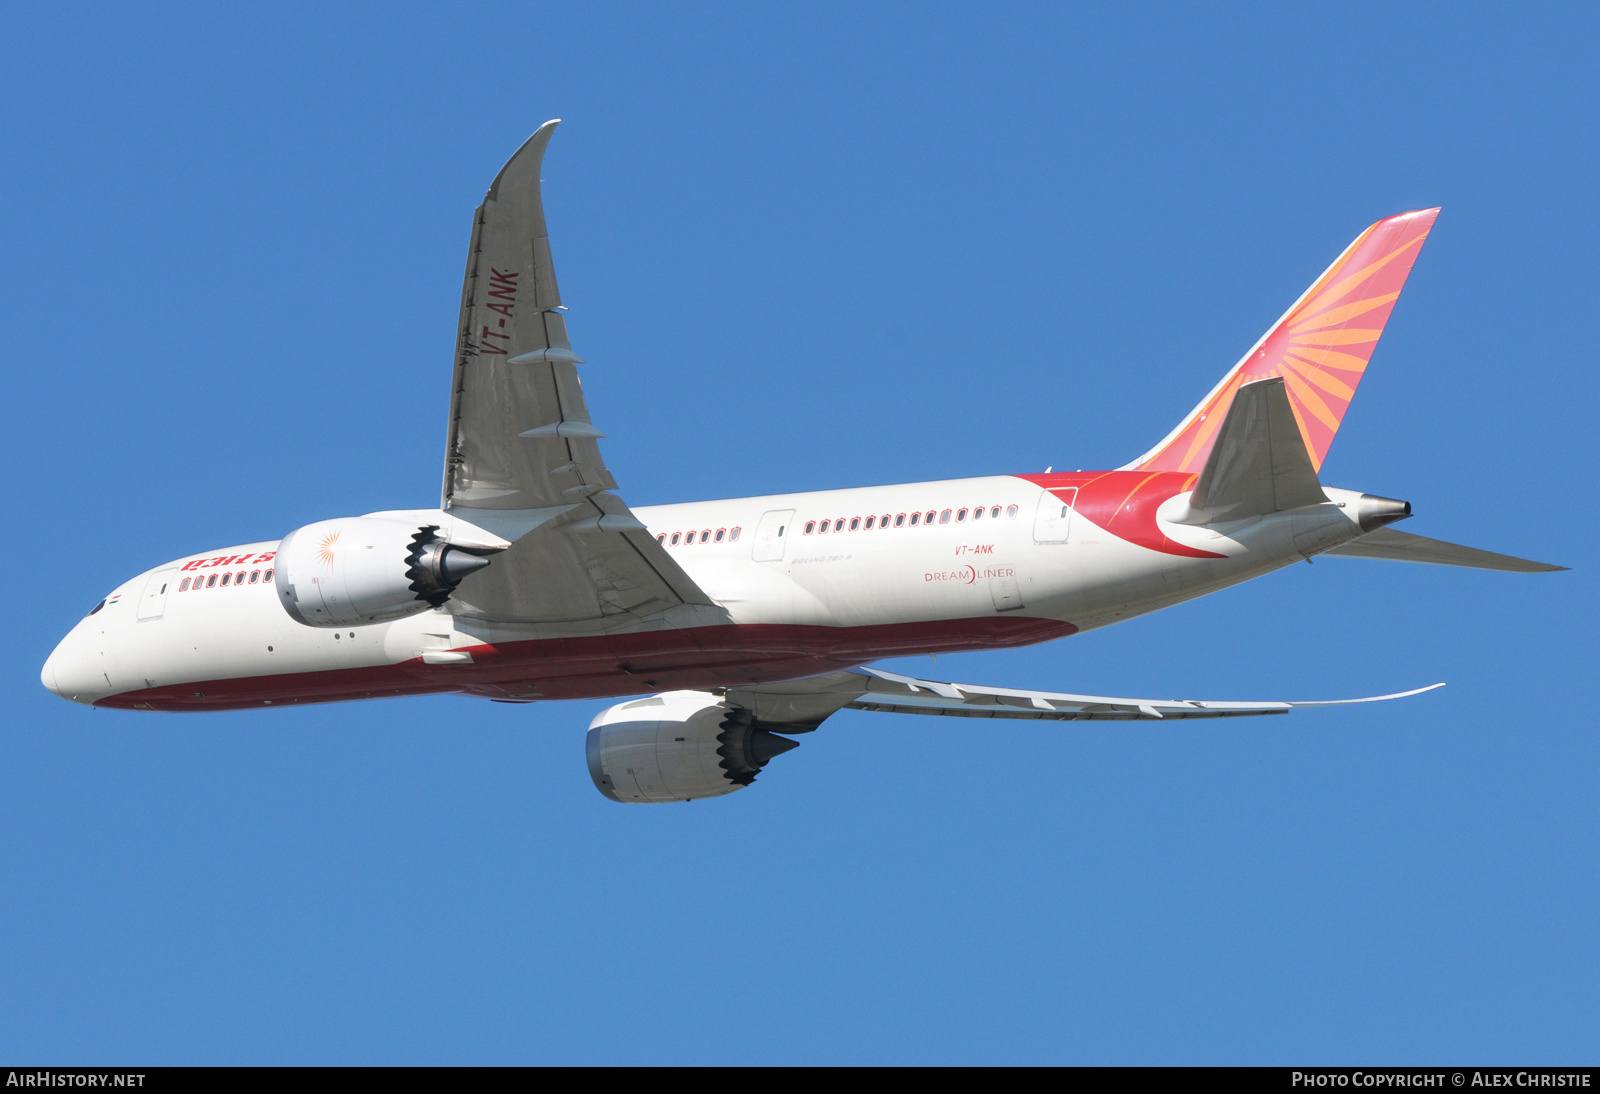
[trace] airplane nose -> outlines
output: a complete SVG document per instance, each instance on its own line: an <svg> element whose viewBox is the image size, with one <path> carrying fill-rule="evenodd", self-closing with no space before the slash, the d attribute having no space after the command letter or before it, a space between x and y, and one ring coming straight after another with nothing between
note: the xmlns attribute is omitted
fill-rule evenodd
<svg viewBox="0 0 1600 1094"><path fill-rule="evenodd" d="M41 670L41 681L46 688L62 698L88 705L110 693L104 678L94 672L95 664L86 654L80 635L75 632L64 637L47 659Z"/></svg>

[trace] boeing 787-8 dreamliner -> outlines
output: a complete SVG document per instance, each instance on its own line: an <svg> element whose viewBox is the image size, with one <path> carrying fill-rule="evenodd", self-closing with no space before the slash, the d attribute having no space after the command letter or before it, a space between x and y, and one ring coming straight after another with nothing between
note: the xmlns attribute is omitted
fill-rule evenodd
<svg viewBox="0 0 1600 1094"><path fill-rule="evenodd" d="M1145 454L1116 470L1013 475L631 508L604 463L568 336L546 231L538 173L555 121L543 125L502 168L474 217L461 306L439 509L386 511L307 524L284 537L182 557L132 578L105 598L58 645L41 672L45 687L74 702L141 711L225 710L446 692L510 702L637 696L596 716L586 739L589 771L602 794L628 804L688 800L732 793L839 709L985 718L1056 720L1207 718L1272 714L1321 703L1158 700L1020 690L923 680L866 667L879 658L1034 644L1122 621L1324 554L1533 572L1559 568L1406 534L1390 526L1410 514L1409 503L1320 484L1318 472L1439 209L1401 213L1366 229L1172 431Z"/></svg>

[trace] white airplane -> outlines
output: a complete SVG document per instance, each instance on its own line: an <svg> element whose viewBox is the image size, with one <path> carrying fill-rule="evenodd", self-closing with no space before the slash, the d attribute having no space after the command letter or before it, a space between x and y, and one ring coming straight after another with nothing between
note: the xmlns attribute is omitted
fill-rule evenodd
<svg viewBox="0 0 1600 1094"><path fill-rule="evenodd" d="M1114 471L1012 475L635 508L620 499L583 396L552 264L538 180L554 120L541 127L504 166L475 215L463 291L440 507L317 521L282 537L179 558L132 578L107 596L59 644L41 670L45 687L80 704L146 711L209 711L445 692L510 702L651 695L612 706L593 720L586 743L590 776L605 796L626 803L692 800L732 793L840 708L982 718L1057 720L1203 718L1273 714L1327 703L1158 700L1031 691L921 680L864 666L880 658L1026 645L1109 625L1324 554L1530 572L1563 569L1406 534L1388 526L1410 515L1409 503L1319 484L1318 471L1438 209L1391 216L1365 230L1180 424L1146 454Z"/></svg>

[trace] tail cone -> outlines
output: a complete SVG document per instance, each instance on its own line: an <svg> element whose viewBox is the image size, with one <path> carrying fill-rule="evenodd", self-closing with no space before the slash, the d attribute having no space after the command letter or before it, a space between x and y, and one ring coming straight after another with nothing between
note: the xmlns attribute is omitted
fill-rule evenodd
<svg viewBox="0 0 1600 1094"><path fill-rule="evenodd" d="M1386 498L1369 494L1362 494L1358 503L1357 514L1359 526L1364 533L1412 516L1412 508L1409 502Z"/></svg>

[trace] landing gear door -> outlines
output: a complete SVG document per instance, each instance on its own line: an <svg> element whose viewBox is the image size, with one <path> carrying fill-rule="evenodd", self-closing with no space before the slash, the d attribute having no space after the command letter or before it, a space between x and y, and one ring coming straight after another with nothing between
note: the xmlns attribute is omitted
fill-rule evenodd
<svg viewBox="0 0 1600 1094"><path fill-rule="evenodd" d="M164 608L170 586L176 583L176 568L156 572L149 578L139 601L136 618L141 621L160 619L164 613Z"/></svg>
<svg viewBox="0 0 1600 1094"><path fill-rule="evenodd" d="M781 561L784 557L788 531L793 522L794 510L768 511L761 517L755 532L753 548L753 561Z"/></svg>
<svg viewBox="0 0 1600 1094"><path fill-rule="evenodd" d="M1034 540L1038 543L1066 543L1069 536L1072 512L1077 492L1076 487L1044 491L1040 498L1034 526Z"/></svg>

